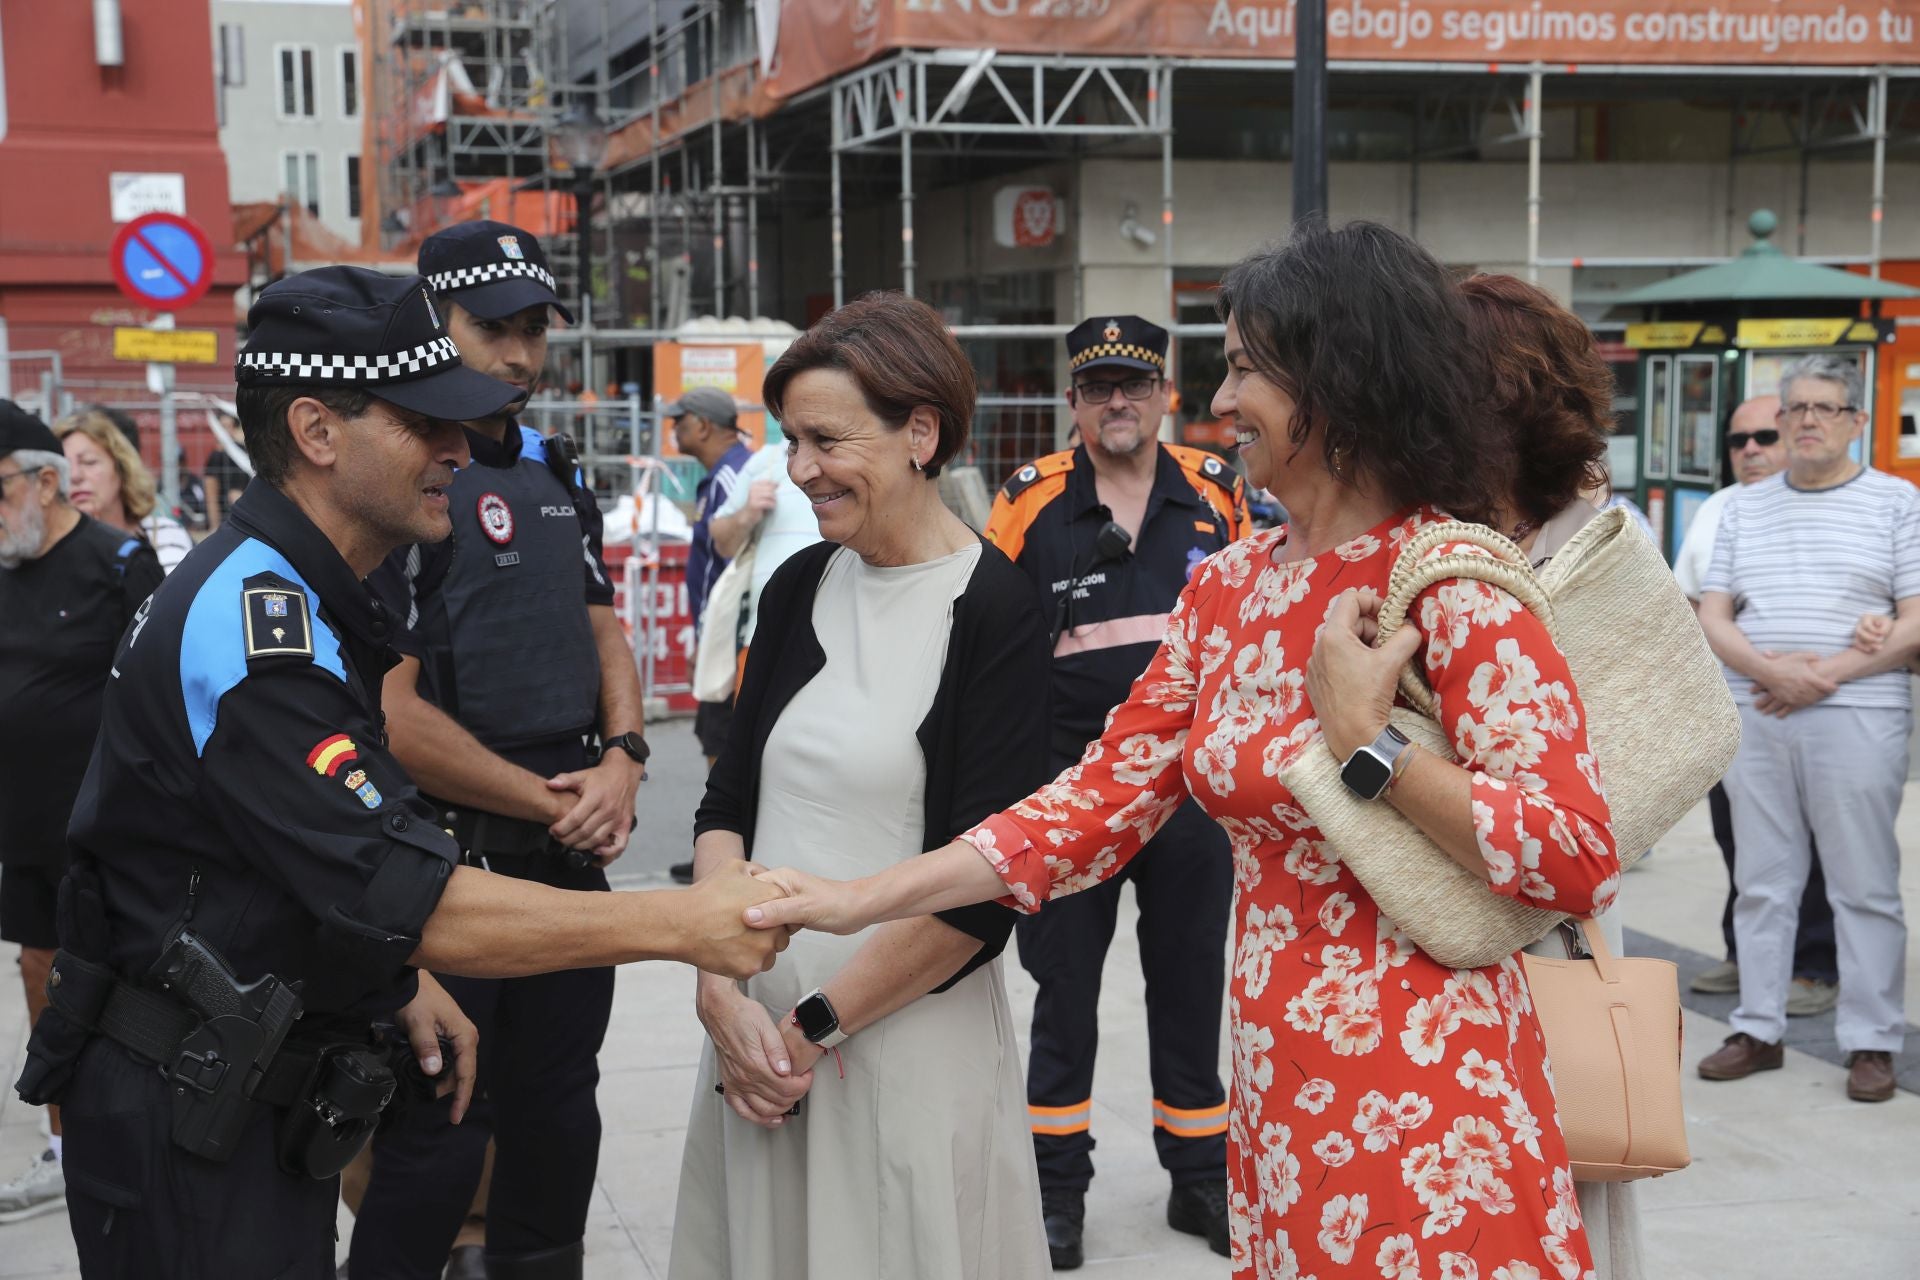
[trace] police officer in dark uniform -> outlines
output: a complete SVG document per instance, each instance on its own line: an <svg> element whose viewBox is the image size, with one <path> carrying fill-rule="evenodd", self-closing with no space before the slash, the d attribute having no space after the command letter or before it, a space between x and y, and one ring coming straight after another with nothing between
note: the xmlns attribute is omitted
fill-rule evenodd
<svg viewBox="0 0 1920 1280"><path fill-rule="evenodd" d="M473 1027L423 968L475 976L507 976L652 958L677 958L744 977L772 963L771 950L743 941L742 906L772 895L748 878L652 893L571 893L459 865L459 848L387 749L380 694L395 623L363 580L396 547L446 537L452 471L469 460L459 422L498 414L519 392L463 366L423 280L340 266L286 278L260 293L235 376L258 482L137 614L114 658L100 735L68 829L74 862L61 888L60 948L18 1090L26 1100L64 1103L70 1219L85 1280L256 1277L331 1280L339 1169L360 1149L387 1103L454 1076L457 1115L472 1084Z"/></svg>
<svg viewBox="0 0 1920 1280"><path fill-rule="evenodd" d="M601 515L563 436L545 438L515 421L545 367L550 309L569 319L536 237L505 223L477 220L441 231L424 242L418 260L466 366L513 384L520 394L497 415L465 424L472 459L447 488L455 532L446 541L396 551L373 581L396 620L394 647L403 655L384 682L393 754L441 808L469 865L561 888L605 892L605 866L625 849L646 754L637 666L612 608L614 593L601 556ZM577 1279L600 1139L597 1057L611 1013L614 971L599 967L502 980L444 977L442 983L480 1030L480 1100L459 1128L449 1125L446 1104L414 1108L374 1139L371 1179L358 1207L349 1271L354 1280L438 1280L473 1198L490 1133L497 1145L488 1197L487 1274Z"/></svg>
<svg viewBox="0 0 1920 1280"><path fill-rule="evenodd" d="M1086 319L1066 336L1073 382L1067 396L1082 443L1020 468L996 498L986 535L1030 575L1054 621L1053 768L1074 764L1151 660L1181 589L1200 560L1251 531L1242 482L1215 456L1155 439L1169 404L1166 330L1131 315ZM1172 1181L1167 1220L1174 1229L1205 1236L1216 1253L1228 1253L1225 1157L1227 1110L1217 1062L1232 874L1227 840L1195 803L1188 801L1120 875L1017 922L1020 961L1040 985L1033 1019L1027 1093L1054 1269L1076 1269L1083 1261L1084 1194L1092 1178L1091 1096L1097 1041L1097 1002L1122 884L1135 884L1147 1008L1156 1149Z"/></svg>

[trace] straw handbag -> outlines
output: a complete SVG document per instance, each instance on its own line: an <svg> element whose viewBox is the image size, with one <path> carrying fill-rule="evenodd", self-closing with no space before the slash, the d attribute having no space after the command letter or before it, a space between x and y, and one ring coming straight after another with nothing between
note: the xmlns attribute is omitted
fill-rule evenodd
<svg viewBox="0 0 1920 1280"><path fill-rule="evenodd" d="M1616 507L1592 518L1536 575L1518 546L1488 527L1450 521L1424 526L1409 538L1393 568L1379 617L1379 644L1398 629L1419 592L1438 582L1467 577L1505 588L1550 629L1569 664L1607 800L1622 870L1632 865L1721 779L1739 744L1739 718L1726 682L1688 603L1655 546ZM1543 936L1567 916L1496 894L1389 805L1358 799L1340 779L1341 763L1328 750L1308 750L1282 771L1280 778L1313 820L1329 846L1363 883L1381 910L1432 958L1450 967L1478 967L1497 962ZM1390 721L1412 741L1443 759L1458 761L1449 737L1436 722L1437 706L1415 660L1400 675L1399 692L1408 706L1394 709ZM1479 550L1435 553L1444 544L1466 544Z"/></svg>
<svg viewBox="0 0 1920 1280"><path fill-rule="evenodd" d="M1681 1097L1681 1026L1676 965L1660 959L1613 956L1594 920L1579 921L1592 958L1563 958L1524 954L1521 958L1547 1049L1558 1113L1575 1180L1588 1182L1627 1181L1684 1169L1690 1162Z"/></svg>

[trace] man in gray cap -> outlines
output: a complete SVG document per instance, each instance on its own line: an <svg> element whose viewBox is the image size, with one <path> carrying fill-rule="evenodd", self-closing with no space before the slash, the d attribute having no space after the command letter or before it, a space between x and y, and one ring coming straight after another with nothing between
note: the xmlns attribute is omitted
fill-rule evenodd
<svg viewBox="0 0 1920 1280"><path fill-rule="evenodd" d="M702 386L689 389L677 400L661 407L662 422L671 426L673 441L681 453L697 459L709 474L697 485L692 536L687 559L686 578L691 614L697 621L702 618L709 592L729 561L714 548L710 520L728 500L752 454L737 427L738 408L732 396L718 388ZM696 733L710 764L719 753L731 714L731 699L725 703L702 703L696 719Z"/></svg>
<svg viewBox="0 0 1920 1280"><path fill-rule="evenodd" d="M396 547L449 536L449 487L471 458L459 423L500 414L518 390L465 367L423 279L331 266L274 282L252 304L236 399L257 474L227 520L141 607L115 655L97 742L66 834L74 858L60 892L59 950L17 1089L25 1101L63 1104L70 1218L84 1280L198 1280L219 1275L331 1280L339 1172L365 1144L388 1103L452 1079L458 1120L473 1087L474 1027L429 972L507 977L669 957L742 978L766 969L778 948L745 937L744 908L774 895L747 876L711 876L691 890L575 893L462 865L459 847L389 750L379 694L396 622L363 580ZM513 1277L579 1276L578 1247L565 1256L488 1272Z"/></svg>

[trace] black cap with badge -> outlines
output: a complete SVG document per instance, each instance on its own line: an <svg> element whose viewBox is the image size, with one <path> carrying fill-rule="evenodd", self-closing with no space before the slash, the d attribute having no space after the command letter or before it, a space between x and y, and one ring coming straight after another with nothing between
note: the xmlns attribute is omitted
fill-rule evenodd
<svg viewBox="0 0 1920 1280"><path fill-rule="evenodd" d="M478 220L451 226L432 235L420 247L417 266L436 293L447 295L480 319L501 320L529 307L543 304L554 307L571 324L574 317L556 293L555 280L537 238L522 229L498 221Z"/></svg>
<svg viewBox="0 0 1920 1280"><path fill-rule="evenodd" d="M449 421L469 421L497 415L523 395L523 389L466 368L422 277L392 277L367 268L330 265L287 277L264 288L248 312L248 343L236 359L235 376L239 386L321 386L365 390L404 409Z"/></svg>
<svg viewBox="0 0 1920 1280"><path fill-rule="evenodd" d="M1076 372L1093 365L1108 365L1165 375L1169 331L1136 315L1129 314L1090 318L1075 326L1065 337L1072 370Z"/></svg>

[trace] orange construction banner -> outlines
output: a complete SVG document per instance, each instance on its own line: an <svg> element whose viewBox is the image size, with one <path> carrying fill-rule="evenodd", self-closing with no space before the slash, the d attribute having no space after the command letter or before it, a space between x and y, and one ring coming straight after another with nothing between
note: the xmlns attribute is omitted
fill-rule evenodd
<svg viewBox="0 0 1920 1280"><path fill-rule="evenodd" d="M1920 62L1915 36L1920 0L1327 0L1328 57L1335 61L1437 61L1470 63L1639 64L1913 65ZM1121 56L1290 58L1295 44L1293 0L758 0L781 6L775 57L765 88L783 98L898 48L987 48L1020 53L1100 53Z"/></svg>

